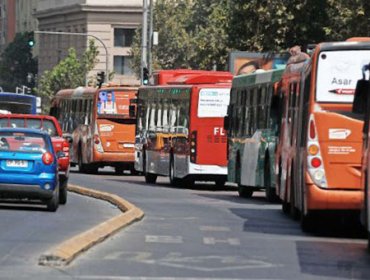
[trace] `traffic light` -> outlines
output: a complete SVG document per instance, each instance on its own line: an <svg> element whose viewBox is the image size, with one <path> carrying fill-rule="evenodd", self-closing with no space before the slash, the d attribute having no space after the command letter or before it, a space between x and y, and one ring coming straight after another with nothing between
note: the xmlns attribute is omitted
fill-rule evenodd
<svg viewBox="0 0 370 280"><path fill-rule="evenodd" d="M34 33L32 32L28 32L27 35L27 43L30 48L32 48L35 44L34 37Z"/></svg>
<svg viewBox="0 0 370 280"><path fill-rule="evenodd" d="M142 80L143 85L148 85L149 81L149 71L147 67L144 67L143 70L143 82Z"/></svg>
<svg viewBox="0 0 370 280"><path fill-rule="evenodd" d="M98 87L100 88L103 83L104 83L105 79L105 73L106 72L102 71L97 73L97 77Z"/></svg>

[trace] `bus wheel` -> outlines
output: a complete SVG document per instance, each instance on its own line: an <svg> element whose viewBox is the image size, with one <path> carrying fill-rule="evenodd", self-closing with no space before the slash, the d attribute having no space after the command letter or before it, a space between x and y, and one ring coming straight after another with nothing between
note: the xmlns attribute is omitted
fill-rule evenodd
<svg viewBox="0 0 370 280"><path fill-rule="evenodd" d="M215 180L216 187L219 188L223 188L225 185L226 181L227 180L223 178L219 178Z"/></svg>
<svg viewBox="0 0 370 280"><path fill-rule="evenodd" d="M294 220L298 220L299 218L299 213L297 208L295 205L295 188L296 186L294 184L295 180L294 179L294 175L293 168L291 168L290 186L290 214L291 216Z"/></svg>
<svg viewBox="0 0 370 280"><path fill-rule="evenodd" d="M283 213L289 215L287 214L291 214L290 213L291 208L290 203L289 203L286 201L282 201L282 209Z"/></svg>
<svg viewBox="0 0 370 280"><path fill-rule="evenodd" d="M86 166L87 165L83 164L82 159L82 154L81 150L79 150L78 163L79 172L82 173L86 173L87 169L86 171Z"/></svg>
<svg viewBox="0 0 370 280"><path fill-rule="evenodd" d="M175 177L174 160L172 155L170 161L169 174L170 184L173 186L182 187L183 185L181 181L182 180Z"/></svg>
<svg viewBox="0 0 370 280"><path fill-rule="evenodd" d="M145 176L145 181L146 183L155 184L157 179L157 175L156 174L148 173L146 172L144 176Z"/></svg>
<svg viewBox="0 0 370 280"><path fill-rule="evenodd" d="M121 166L116 166L115 169L115 174L118 175L123 175L124 171L124 168Z"/></svg>
<svg viewBox="0 0 370 280"><path fill-rule="evenodd" d="M305 214L303 213L302 212L300 222L301 228L303 232L312 232L314 229L314 223L312 217L309 213Z"/></svg>
<svg viewBox="0 0 370 280"><path fill-rule="evenodd" d="M272 188L271 183L271 179L270 164L269 159L267 156L266 161L264 168L264 181L266 196L267 201L270 202L277 202L279 201L279 197L276 195L276 191L275 188Z"/></svg>
<svg viewBox="0 0 370 280"><path fill-rule="evenodd" d="M94 164L87 164L89 165L85 165L85 172L89 174L97 174L98 172L98 166Z"/></svg>
<svg viewBox="0 0 370 280"><path fill-rule="evenodd" d="M251 198L253 194L253 188L245 186L238 185L238 192L240 197L247 198Z"/></svg>

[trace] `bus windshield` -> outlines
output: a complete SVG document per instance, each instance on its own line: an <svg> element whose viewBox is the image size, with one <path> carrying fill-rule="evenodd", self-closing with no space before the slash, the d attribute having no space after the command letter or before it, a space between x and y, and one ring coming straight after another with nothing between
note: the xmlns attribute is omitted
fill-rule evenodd
<svg viewBox="0 0 370 280"><path fill-rule="evenodd" d="M132 98L129 93L125 92L121 92L113 90L103 90L99 92L97 106L98 118L112 118L110 117L119 118L130 118L130 99Z"/></svg>
<svg viewBox="0 0 370 280"><path fill-rule="evenodd" d="M352 103L357 81L362 78L362 73L359 69L364 65L369 63L370 50L341 50L339 51L325 51L321 52L318 59L318 63L316 87L317 87L316 94L316 102L341 103Z"/></svg>

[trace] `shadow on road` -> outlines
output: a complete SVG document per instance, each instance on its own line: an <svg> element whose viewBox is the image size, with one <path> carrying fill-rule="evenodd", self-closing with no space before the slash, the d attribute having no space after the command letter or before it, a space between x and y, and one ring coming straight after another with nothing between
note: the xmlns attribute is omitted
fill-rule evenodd
<svg viewBox="0 0 370 280"><path fill-rule="evenodd" d="M28 201L20 200L22 201L16 200L6 200L0 199L0 210L7 210L26 211L47 211L46 207L41 203L43 202L35 201Z"/></svg>

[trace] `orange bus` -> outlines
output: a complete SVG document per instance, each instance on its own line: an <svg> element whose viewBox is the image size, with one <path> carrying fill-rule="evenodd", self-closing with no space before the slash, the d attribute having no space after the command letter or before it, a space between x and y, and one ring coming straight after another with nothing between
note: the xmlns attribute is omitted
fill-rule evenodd
<svg viewBox="0 0 370 280"><path fill-rule="evenodd" d="M144 173L146 183L155 183L158 175L163 176L168 176L172 185L191 185L196 180L215 181L217 185L224 185L227 177L227 162L226 153L227 137L223 127L223 119L226 113L229 101L232 76L229 72L178 70L164 70L154 74L155 85L149 86L144 86L139 89L137 102L138 110L136 133L136 142L135 169Z"/></svg>
<svg viewBox="0 0 370 280"><path fill-rule="evenodd" d="M59 91L52 100L50 114L56 117L60 123L63 131L64 136L70 136L73 140L71 150L70 148L72 166L78 165L80 172L92 173L96 173L99 167L110 166L114 167L117 174L121 174L125 169L134 172L134 149L136 114L136 101L137 87L109 87L97 89L95 88L79 87L75 89L64 89Z"/></svg>
<svg viewBox="0 0 370 280"><path fill-rule="evenodd" d="M276 183L277 193L282 201L283 211L301 219L301 226L304 231L312 229L315 225L315 221L324 210L338 211L359 211L362 205L362 197L363 191L361 180L362 133L363 117L352 110L352 106L357 80L361 78L361 66L367 62L370 55L370 42L342 42L322 43L316 46L311 58L304 61L288 64L282 79L283 116L281 122L281 131L276 152L275 170L277 178Z"/></svg>

